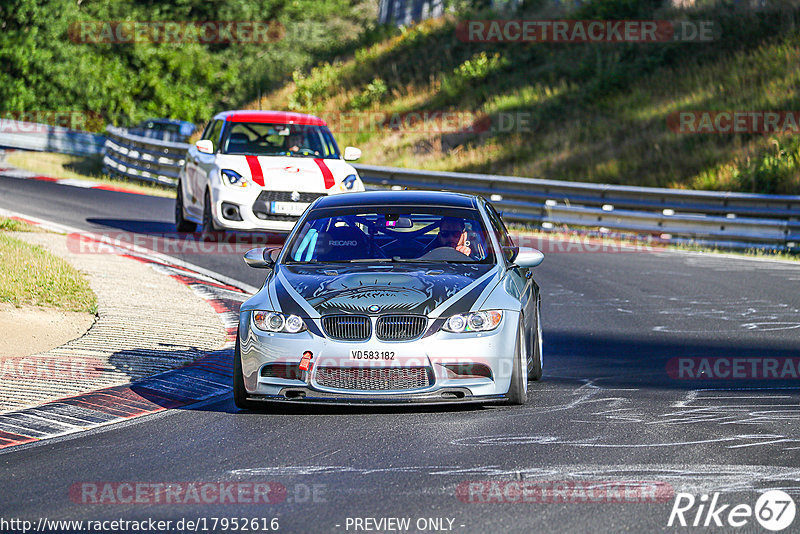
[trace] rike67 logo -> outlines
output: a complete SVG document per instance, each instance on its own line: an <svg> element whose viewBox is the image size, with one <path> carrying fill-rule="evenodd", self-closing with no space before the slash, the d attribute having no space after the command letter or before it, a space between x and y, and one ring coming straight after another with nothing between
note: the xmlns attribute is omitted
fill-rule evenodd
<svg viewBox="0 0 800 534"><path fill-rule="evenodd" d="M719 493L714 493L711 497L705 493L698 498L688 493L677 493L669 518L667 526L715 527L739 528L751 523L753 518L764 528L771 531L781 531L793 523L796 512L796 505L791 496L780 490L771 490L762 494L757 500L754 507L747 504L734 504L721 502Z"/></svg>

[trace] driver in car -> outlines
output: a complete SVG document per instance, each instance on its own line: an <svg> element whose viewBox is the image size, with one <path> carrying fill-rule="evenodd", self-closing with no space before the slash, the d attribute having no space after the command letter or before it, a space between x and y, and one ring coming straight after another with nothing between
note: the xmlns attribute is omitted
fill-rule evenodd
<svg viewBox="0 0 800 534"><path fill-rule="evenodd" d="M443 217L441 221L439 231L435 241L437 247L451 247L465 255L469 256L472 252L467 239L467 233L465 229L465 223L463 219L452 217Z"/></svg>
<svg viewBox="0 0 800 534"><path fill-rule="evenodd" d="M286 144L287 150L294 153L299 152L302 147L303 149L304 138L303 134L299 132L295 132L286 137Z"/></svg>

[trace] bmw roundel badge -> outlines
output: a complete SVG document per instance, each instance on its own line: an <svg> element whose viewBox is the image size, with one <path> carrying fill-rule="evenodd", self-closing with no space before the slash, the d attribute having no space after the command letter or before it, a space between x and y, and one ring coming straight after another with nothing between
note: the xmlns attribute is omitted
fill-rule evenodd
<svg viewBox="0 0 800 534"><path fill-rule="evenodd" d="M381 308L377 305L371 305L368 307L368 311L373 312L379 312Z"/></svg>

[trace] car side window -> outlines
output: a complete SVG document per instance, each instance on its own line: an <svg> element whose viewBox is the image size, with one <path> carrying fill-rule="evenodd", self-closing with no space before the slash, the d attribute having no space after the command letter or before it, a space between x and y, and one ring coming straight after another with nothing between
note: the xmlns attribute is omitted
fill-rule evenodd
<svg viewBox="0 0 800 534"><path fill-rule="evenodd" d="M203 140L210 140L210 135L213 128L217 121L212 120L207 123L205 128L201 136L202 141Z"/></svg>
<svg viewBox="0 0 800 534"><path fill-rule="evenodd" d="M221 130L224 123L225 122L221 120L216 120L210 132L209 139L212 141L215 153L218 150Z"/></svg>
<svg viewBox="0 0 800 534"><path fill-rule="evenodd" d="M493 229L502 247L510 246L511 247L515 246L509 235L506 227L499 215L491 204L487 203L486 206L488 215Z"/></svg>

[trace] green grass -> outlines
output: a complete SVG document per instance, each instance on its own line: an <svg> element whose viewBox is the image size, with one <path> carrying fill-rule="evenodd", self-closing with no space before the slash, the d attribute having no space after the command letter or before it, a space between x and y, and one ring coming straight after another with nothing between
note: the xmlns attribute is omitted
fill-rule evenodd
<svg viewBox="0 0 800 534"><path fill-rule="evenodd" d="M11 232L38 232L39 229L22 221L17 220L12 218L0 217L0 232L4 231Z"/></svg>
<svg viewBox="0 0 800 534"><path fill-rule="evenodd" d="M139 192L147 195L174 198L176 193L174 188L159 184L113 178L102 173L102 161L96 157L87 157L53 153L26 151L14 151L6 155L5 162L16 167L45 176L62 179L73 179L86 180Z"/></svg>
<svg viewBox="0 0 800 534"><path fill-rule="evenodd" d="M291 109L336 117L338 113L368 112L385 114L430 111L452 111L489 116L496 126L498 120L518 114L530 121L522 131L454 132L402 132L376 127L334 133L340 144L362 147L364 163L426 169L503 174L587 182L800 195L800 135L723 134L690 135L673 132L666 123L671 113L684 110L780 111L800 109L800 7L792 4L752 11L731 5L682 11L670 8L648 9L644 1L633 18L663 20L712 20L720 37L711 43L591 44L464 43L455 38L456 17L427 21L335 61L321 64L309 71L296 71L291 82L261 99L262 108ZM610 0L605 0L572 17L596 16L592 9L605 9ZM498 15L465 15L460 18L487 19ZM519 18L537 18L538 12L522 12ZM549 16L569 18L569 12Z"/></svg>
<svg viewBox="0 0 800 534"><path fill-rule="evenodd" d="M25 231L24 223L4 218L0 218L0 238L0 302L7 302L16 306L31 305L50 307L69 311L97 313L97 300L88 283L81 273L62 259L55 256L39 246L26 243L9 235L5 231Z"/></svg>

